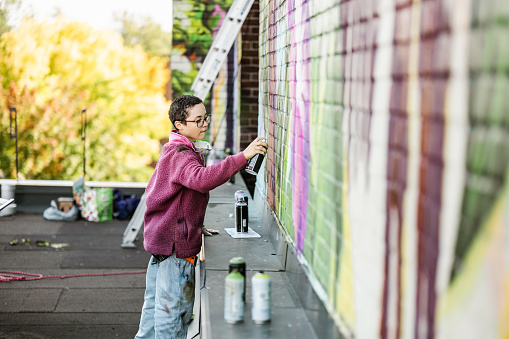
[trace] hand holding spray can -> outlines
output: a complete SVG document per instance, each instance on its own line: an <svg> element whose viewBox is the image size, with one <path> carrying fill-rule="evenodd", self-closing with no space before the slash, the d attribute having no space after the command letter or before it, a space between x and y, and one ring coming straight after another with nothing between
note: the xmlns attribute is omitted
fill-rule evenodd
<svg viewBox="0 0 509 339"><path fill-rule="evenodd" d="M263 162L264 158L264 154L257 154L254 156L249 160L247 165L245 169L247 173L254 175L257 175L260 168Z"/></svg>

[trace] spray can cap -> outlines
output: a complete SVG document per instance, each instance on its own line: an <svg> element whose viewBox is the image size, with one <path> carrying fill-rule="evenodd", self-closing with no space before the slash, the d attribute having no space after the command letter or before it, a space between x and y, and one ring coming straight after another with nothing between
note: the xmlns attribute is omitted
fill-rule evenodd
<svg viewBox="0 0 509 339"><path fill-rule="evenodd" d="M231 265L232 264L240 264L245 263L244 259L241 257L235 257L230 260Z"/></svg>

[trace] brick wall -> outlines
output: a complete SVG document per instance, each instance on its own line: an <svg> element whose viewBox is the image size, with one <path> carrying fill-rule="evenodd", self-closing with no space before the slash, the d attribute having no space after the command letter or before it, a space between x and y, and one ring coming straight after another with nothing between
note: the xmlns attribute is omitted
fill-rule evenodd
<svg viewBox="0 0 509 339"><path fill-rule="evenodd" d="M360 338L501 338L509 336L509 328L504 321L509 315L509 192L509 95L509 2L496 0L473 1L423 0L260 0L260 65L260 127L268 137L269 147L264 172L258 175L257 190L273 211L332 317L345 336Z"/></svg>

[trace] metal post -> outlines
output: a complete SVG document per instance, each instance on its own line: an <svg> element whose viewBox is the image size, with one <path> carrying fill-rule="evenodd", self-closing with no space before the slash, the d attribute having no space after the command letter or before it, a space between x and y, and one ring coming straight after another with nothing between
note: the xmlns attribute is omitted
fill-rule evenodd
<svg viewBox="0 0 509 339"><path fill-rule="evenodd" d="M14 139L16 140L15 144L16 160L16 179L18 179L19 168L18 165L18 141L17 120L17 111L15 106L11 106L9 107L10 113L10 139ZM14 128L13 126L14 123Z"/></svg>
<svg viewBox="0 0 509 339"><path fill-rule="evenodd" d="M85 180L86 170L86 141L85 143L86 135L86 127L87 123L86 112L86 107L82 109L81 114L81 139L83 142L83 177Z"/></svg>

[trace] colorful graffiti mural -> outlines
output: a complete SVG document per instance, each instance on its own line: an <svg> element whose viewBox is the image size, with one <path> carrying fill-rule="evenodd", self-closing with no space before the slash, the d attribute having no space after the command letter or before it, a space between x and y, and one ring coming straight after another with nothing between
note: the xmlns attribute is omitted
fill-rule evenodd
<svg viewBox="0 0 509 339"><path fill-rule="evenodd" d="M212 43L213 37L218 30L223 19L231 4L232 0L221 0L204 2L195 0L175 0L173 4L174 22L172 40L172 53L171 57L173 97L179 96L183 94L190 94L190 88L199 70L199 66L203 61Z"/></svg>
<svg viewBox="0 0 509 339"><path fill-rule="evenodd" d="M218 32L230 6L233 0L200 1L192 0L175 0L174 7L173 45L171 60L173 95L175 97L185 94L192 94L191 86L208 52L214 38ZM214 153L218 159L223 158L222 154L227 147L237 152L239 142L233 142L238 138L237 134L238 104L234 102L234 88L238 86L237 71L239 61L234 59L238 54L239 45L236 43L227 62L223 66L206 101L210 106L209 110L212 115L212 121L210 125L208 139L221 154Z"/></svg>
<svg viewBox="0 0 509 339"><path fill-rule="evenodd" d="M311 278L321 286L328 310L346 337L366 338L509 338L509 260L509 61L509 2L494 0L447 1L443 0L306 0L260 0L260 126L270 143L265 172L258 177L257 188L275 213L302 262L308 266Z"/></svg>

